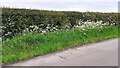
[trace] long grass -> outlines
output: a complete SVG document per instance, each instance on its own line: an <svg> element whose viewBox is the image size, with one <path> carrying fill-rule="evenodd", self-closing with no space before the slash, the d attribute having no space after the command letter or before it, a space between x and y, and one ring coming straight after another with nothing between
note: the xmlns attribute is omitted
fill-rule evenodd
<svg viewBox="0 0 120 68"><path fill-rule="evenodd" d="M2 62L3 64L12 63L19 61L25 60L34 57L47 54L50 53L52 53L58 51L63 50L70 47L79 46L82 44L94 42L103 40L111 38L114 38L118 36L118 27L114 26L110 27L106 27L93 29L79 30L78 29L66 31L62 31L62 32L60 31L51 33L47 33L42 35L37 33L32 34L20 35L15 37L10 40L6 41L3 42L2 57Z"/></svg>
<svg viewBox="0 0 120 68"><path fill-rule="evenodd" d="M2 39L0 37L0 64L2 64Z"/></svg>

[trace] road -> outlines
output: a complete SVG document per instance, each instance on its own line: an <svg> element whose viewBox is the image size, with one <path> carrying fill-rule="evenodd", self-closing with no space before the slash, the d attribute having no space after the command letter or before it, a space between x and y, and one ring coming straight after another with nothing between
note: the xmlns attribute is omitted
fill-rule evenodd
<svg viewBox="0 0 120 68"><path fill-rule="evenodd" d="M45 55L46 56L41 56L25 61L19 62L14 64L10 64L7 66L118 66L118 39L110 39L112 40L108 40L97 43L93 43L84 45L76 48L66 50L66 51L59 52L51 54Z"/></svg>

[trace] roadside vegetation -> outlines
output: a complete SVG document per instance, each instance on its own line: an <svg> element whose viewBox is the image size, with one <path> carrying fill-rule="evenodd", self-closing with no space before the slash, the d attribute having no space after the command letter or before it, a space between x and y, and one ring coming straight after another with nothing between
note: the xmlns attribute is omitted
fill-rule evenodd
<svg viewBox="0 0 120 68"><path fill-rule="evenodd" d="M1 27L2 27L2 38L3 42L2 43L2 63L4 64L13 63L24 60L29 59L34 57L43 55L54 52L59 51L73 47L82 45L88 43L96 42L112 38L117 38L120 34L119 29L120 29L118 21L118 13L110 13L90 12L73 12L61 11L57 11L37 10L21 9L3 8L2 11L3 11L2 16L2 23L3 23Z"/></svg>
<svg viewBox="0 0 120 68"><path fill-rule="evenodd" d="M2 64L2 39L0 37L0 64Z"/></svg>
<svg viewBox="0 0 120 68"><path fill-rule="evenodd" d="M37 56L44 55L50 53L52 53L58 51L63 50L70 47L79 46L83 44L88 43L100 41L107 39L114 38L118 36L118 27L104 27L102 28L90 29L82 30L74 29L76 30L63 31L59 31L52 33L47 33L42 35L38 33L31 34L19 35L15 37L8 41L3 42L3 58L2 62L5 63L11 63L24 60L27 59Z"/></svg>

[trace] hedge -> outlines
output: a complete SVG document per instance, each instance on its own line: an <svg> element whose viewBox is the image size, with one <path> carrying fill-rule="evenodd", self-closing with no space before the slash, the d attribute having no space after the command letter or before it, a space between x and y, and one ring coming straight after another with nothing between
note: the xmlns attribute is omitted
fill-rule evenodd
<svg viewBox="0 0 120 68"><path fill-rule="evenodd" d="M25 9L9 8L2 8L2 27L3 31L2 36L4 39L13 37L14 36L18 34L22 34L24 29L28 28L29 31L31 29L30 26L37 26L39 28L38 33L40 29L41 30L45 30L49 23L50 25L50 27L56 27L57 25L57 29L60 29L65 27L65 25L71 26L69 27L72 28L73 26L78 24L77 20L78 21L83 21L81 22L90 21L103 21L103 23L110 23L107 25L112 25L110 24L115 23L116 26L118 22L118 13L109 13L93 12L83 12L67 11L55 11L41 10Z"/></svg>

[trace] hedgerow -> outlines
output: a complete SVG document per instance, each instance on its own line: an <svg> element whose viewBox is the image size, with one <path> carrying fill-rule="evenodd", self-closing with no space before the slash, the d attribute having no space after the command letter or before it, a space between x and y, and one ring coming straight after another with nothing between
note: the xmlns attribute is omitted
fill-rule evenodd
<svg viewBox="0 0 120 68"><path fill-rule="evenodd" d="M5 39L10 38L18 34L23 34L25 32L36 32L41 33L45 31L51 32L61 29L70 29L77 25L79 25L79 23L84 24L84 22L94 22L101 21L101 23L106 23L106 25L117 25L118 21L118 13L108 13L92 12L83 12L67 11L54 11L40 10L24 9L7 8L2 8L2 35L4 38Z"/></svg>

